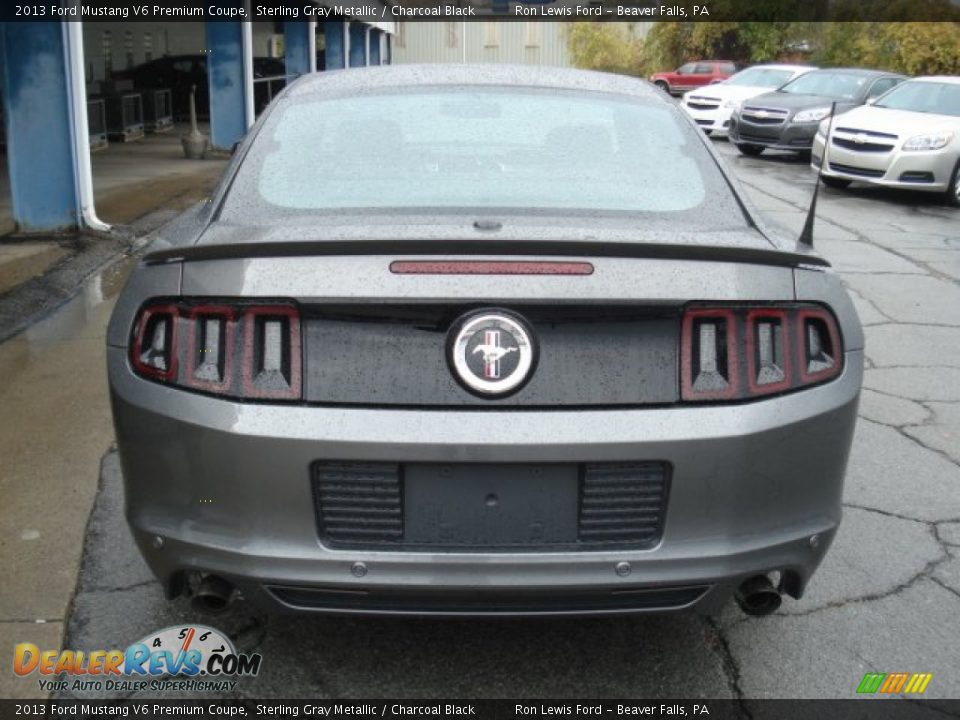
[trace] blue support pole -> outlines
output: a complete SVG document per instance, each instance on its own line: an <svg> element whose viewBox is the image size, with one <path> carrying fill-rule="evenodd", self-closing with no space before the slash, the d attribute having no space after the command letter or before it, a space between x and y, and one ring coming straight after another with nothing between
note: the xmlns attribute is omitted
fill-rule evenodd
<svg viewBox="0 0 960 720"><path fill-rule="evenodd" d="M345 25L343 21L324 21L324 28L325 50L325 70L332 70L343 69L345 66L346 48Z"/></svg>
<svg viewBox="0 0 960 720"><path fill-rule="evenodd" d="M313 23L306 21L286 21L284 25L284 43L286 75L296 77L313 72L315 65L315 58L311 57L311 46L310 37L314 28Z"/></svg>
<svg viewBox="0 0 960 720"><path fill-rule="evenodd" d="M376 66L381 64L381 39L382 32L378 29L374 28L370 30L369 44L370 42L370 65Z"/></svg>
<svg viewBox="0 0 960 720"><path fill-rule="evenodd" d="M349 52L349 63L350 67L361 67L368 65L367 50L367 28L363 23L357 22L351 22L349 28L350 43Z"/></svg>
<svg viewBox="0 0 960 720"><path fill-rule="evenodd" d="M249 55L249 43L244 36L250 29L244 27L247 23L232 21L209 21L205 23L206 34L210 112L211 144L216 148L229 150L244 136L252 119L252 59ZM221 0L223 4L230 0Z"/></svg>
<svg viewBox="0 0 960 720"><path fill-rule="evenodd" d="M0 27L0 51L3 55L2 63L6 136L13 217L19 232L40 232L69 230L79 227L80 205L72 140L72 116L69 99L69 79L63 25L58 22L1 22Z"/></svg>

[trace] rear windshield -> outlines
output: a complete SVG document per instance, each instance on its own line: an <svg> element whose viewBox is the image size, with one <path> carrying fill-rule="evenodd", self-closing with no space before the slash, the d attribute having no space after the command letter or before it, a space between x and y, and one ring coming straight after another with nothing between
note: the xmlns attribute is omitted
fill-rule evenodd
<svg viewBox="0 0 960 720"><path fill-rule="evenodd" d="M610 212L666 215L691 214L709 223L727 214L731 224L744 225L730 189L696 132L672 106L599 93L442 87L322 98L312 96L280 100L242 163L223 212L243 216L350 211L390 211L474 209Z"/></svg>
<svg viewBox="0 0 960 720"><path fill-rule="evenodd" d="M874 106L893 109L956 116L960 117L960 84L929 82L906 82L899 85L878 99Z"/></svg>
<svg viewBox="0 0 960 720"><path fill-rule="evenodd" d="M803 75L799 77L780 88L780 92L803 94L819 95L841 99L853 99L859 96L864 86L870 78L864 76L845 73L824 71L818 72L814 71Z"/></svg>

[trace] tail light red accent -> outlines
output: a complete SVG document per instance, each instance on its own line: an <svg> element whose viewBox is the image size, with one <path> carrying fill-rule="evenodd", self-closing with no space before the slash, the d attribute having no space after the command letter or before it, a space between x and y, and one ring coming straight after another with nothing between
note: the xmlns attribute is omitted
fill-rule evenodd
<svg viewBox="0 0 960 720"><path fill-rule="evenodd" d="M212 303L183 300L178 302L160 301L144 305L135 321L130 349L131 366L138 375L153 380L202 392L241 399L300 400L302 384L301 323L299 308L294 303L280 302L267 304L227 301Z"/></svg>
<svg viewBox="0 0 960 720"><path fill-rule="evenodd" d="M142 309L135 324L133 341L131 345L131 362L137 373L145 377L168 383L177 377L178 367L178 335L177 328L179 316L179 308L172 304L158 304Z"/></svg>
<svg viewBox="0 0 960 720"><path fill-rule="evenodd" d="M705 402L749 400L774 394L794 391L832 379L842 372L844 358L842 340L836 320L830 311L821 306L796 304L769 305L691 306L684 311L681 329L681 396L684 401Z"/></svg>
<svg viewBox="0 0 960 720"><path fill-rule="evenodd" d="M279 399L299 398L301 382L301 349L299 312L294 307L279 305L247 308L245 315L246 332L244 337L243 388L245 397Z"/></svg>
<svg viewBox="0 0 960 720"><path fill-rule="evenodd" d="M233 307L222 305L203 305L189 308L186 314L187 351L186 382L193 387L215 393L225 393L231 388L233 375L234 337L236 329L236 313Z"/></svg>
<svg viewBox="0 0 960 720"><path fill-rule="evenodd" d="M792 375L792 345L788 331L789 318L786 310L770 308L762 308L748 311L746 315L746 332L747 379L749 392L754 395L762 395L783 392L790 388Z"/></svg>
<svg viewBox="0 0 960 720"><path fill-rule="evenodd" d="M699 308L689 310L684 314L682 332L685 341L682 345L681 359L682 375L682 394L685 399L692 398L700 400L718 400L734 398L739 394L739 354L730 350L737 347L737 324L733 310L719 308L715 309Z"/></svg>
<svg viewBox="0 0 960 720"><path fill-rule="evenodd" d="M802 383L815 383L835 377L842 368L843 352L838 328L831 314L822 308L811 308L799 311L797 324L798 344L802 353L800 358L799 373Z"/></svg>

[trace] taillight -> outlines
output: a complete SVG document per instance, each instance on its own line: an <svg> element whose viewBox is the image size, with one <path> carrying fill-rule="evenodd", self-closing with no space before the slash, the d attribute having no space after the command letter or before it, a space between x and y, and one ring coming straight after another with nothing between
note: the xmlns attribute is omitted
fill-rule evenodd
<svg viewBox="0 0 960 720"><path fill-rule="evenodd" d="M681 396L684 401L728 401L747 400L796 390L829 380L839 375L843 367L842 339L834 316L825 308L814 305L784 305L690 306L684 311L681 329Z"/></svg>
<svg viewBox="0 0 960 720"><path fill-rule="evenodd" d="M177 321L179 317L179 308L169 303L142 308L135 324L133 341L131 345L131 361L134 368L140 375L153 379L169 382L176 378L178 369L178 342Z"/></svg>
<svg viewBox="0 0 960 720"><path fill-rule="evenodd" d="M822 308L811 308L798 311L797 335L801 353L799 371L800 378L803 384L811 384L835 377L842 370L843 354L842 343L837 325L832 315Z"/></svg>
<svg viewBox="0 0 960 720"><path fill-rule="evenodd" d="M246 313L247 332L244 337L243 385L245 397L278 399L300 397L301 371L300 336L300 322L298 310L290 306L252 307Z"/></svg>
<svg viewBox="0 0 960 720"><path fill-rule="evenodd" d="M187 342L185 383L189 386L215 393L225 393L231 390L234 373L235 341L237 312L233 307L222 305L201 305L188 308L185 314L185 330Z"/></svg>
<svg viewBox="0 0 960 720"><path fill-rule="evenodd" d="M244 399L297 400L301 398L302 373L300 312L295 304L286 302L268 304L221 301L214 303L185 300L152 302L142 307L134 324L130 353L131 365L138 376L202 392Z"/></svg>

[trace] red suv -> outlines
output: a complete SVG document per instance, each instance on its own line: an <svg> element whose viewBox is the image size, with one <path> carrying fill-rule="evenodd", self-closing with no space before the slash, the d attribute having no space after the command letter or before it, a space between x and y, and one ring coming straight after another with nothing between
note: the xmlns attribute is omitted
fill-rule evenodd
<svg viewBox="0 0 960 720"><path fill-rule="evenodd" d="M651 82L672 95L680 95L688 90L696 88L726 79L738 71L734 62L721 60L702 60L686 63L673 72L662 72L653 74L650 78Z"/></svg>

